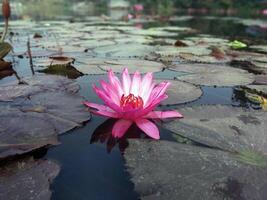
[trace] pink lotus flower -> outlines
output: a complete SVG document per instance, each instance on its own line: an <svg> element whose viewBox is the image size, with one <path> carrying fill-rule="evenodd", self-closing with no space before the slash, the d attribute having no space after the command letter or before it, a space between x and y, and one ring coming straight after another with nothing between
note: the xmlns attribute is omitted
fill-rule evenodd
<svg viewBox="0 0 267 200"><path fill-rule="evenodd" d="M144 8L142 4L136 4L133 6L134 10L138 12L143 11Z"/></svg>
<svg viewBox="0 0 267 200"><path fill-rule="evenodd" d="M263 9L265 10L262 10L262 14L265 15L267 15L267 9Z"/></svg>
<svg viewBox="0 0 267 200"><path fill-rule="evenodd" d="M93 89L100 99L102 99L105 105L101 105L88 102L84 102L85 105L94 110L91 111L95 114L112 118L116 118L119 120L114 125L112 131L113 138L121 138L134 122L143 132L144 132L149 136L155 139L160 139L159 131L156 125L148 119L180 118L183 116L175 111L153 111L160 103L162 101L169 97L165 93L170 84L167 80L156 85L153 81L153 73L148 73L142 78L139 72L135 72L132 78L130 76L126 67L122 74L122 82L117 78L111 70L108 73L109 83L102 80L100 82L102 89L98 88L93 84Z"/></svg>

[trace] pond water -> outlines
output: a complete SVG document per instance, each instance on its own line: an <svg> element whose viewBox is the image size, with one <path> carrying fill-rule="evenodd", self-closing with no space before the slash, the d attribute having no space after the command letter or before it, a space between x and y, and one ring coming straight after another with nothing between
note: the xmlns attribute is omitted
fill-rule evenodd
<svg viewBox="0 0 267 200"><path fill-rule="evenodd" d="M41 43L50 48L46 43L54 44L50 46L62 45L63 49L68 47L68 36L72 46L76 42L78 47L84 47L80 41L92 40L89 38L94 36L99 43L117 40L117 34L121 34L124 30L138 40L143 33L139 35L127 30L127 26L140 27L144 29L168 27L188 27L190 31L182 31L175 35L176 29L162 33L173 33L159 36L155 33L145 35L152 38L150 45L155 47L167 45L168 40L184 40L188 42L187 38L194 37L206 37L226 39L230 41L237 40L242 41L250 45L262 45L267 44L267 21L260 20L224 17L186 16L176 16L177 20L143 20L139 19L127 22L121 22L112 20L104 21L100 18L87 17L75 21L74 17L71 23L67 21L40 21L36 24L30 21L17 21L11 22L11 30L16 34L11 39L15 54L7 57L8 60L13 61L13 66L20 77L31 76L27 56L15 56L25 51L27 37L31 38L32 45L33 61L36 66L41 58L47 58L45 49L33 46L38 43L32 37L37 32L42 35L46 41ZM136 200L141 197L134 189L134 185L131 181L131 176L126 170L123 154L128 145L127 137L115 142L105 131L112 127L112 121L106 122L106 118L93 115L92 119L83 127L74 129L60 136L60 145L49 148L41 157L58 162L61 168L60 172L51 186L52 194L52 199L57 200L89 199L102 200L106 199L113 200ZM193 101L171 105L162 105L161 110L174 109L200 105L232 105L236 107L248 107L260 110L260 106L247 101L244 96L238 94L238 87L230 85L219 85L215 87L209 84L200 87L203 93L200 97ZM130 55L121 53L126 50L122 48L114 51L108 49L109 44L99 47L95 46L96 50L90 48L90 43L85 51L65 51L64 56L76 57L85 62L87 58L97 58L106 59L119 58L130 59L132 51L136 59L143 59L139 52L129 49ZM92 102L101 102L93 92L91 85L101 79L106 79L105 71L100 75L88 75L80 76L76 80L80 86L79 94ZM184 77L181 73L166 69L164 71L155 73L156 78L172 80L176 77ZM177 141L172 132L160 127L161 140L172 141ZM128 137L137 138L147 138L144 134L134 126L127 133ZM112 35L116 38L101 39L101 31L94 32L94 27L104 29L103 34ZM6 84L17 79L14 75L0 79L0 84ZM181 62L178 58L173 58L173 62ZM246 52L252 52L251 48L246 48ZM82 36L74 36L80 32ZM142 38L146 44L147 38ZM151 60L156 58L146 57ZM118 32L118 26L122 28Z"/></svg>

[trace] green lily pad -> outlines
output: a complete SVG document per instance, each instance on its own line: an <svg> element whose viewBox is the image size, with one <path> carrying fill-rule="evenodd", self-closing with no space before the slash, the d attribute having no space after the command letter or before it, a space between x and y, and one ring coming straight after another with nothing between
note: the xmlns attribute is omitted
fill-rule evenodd
<svg viewBox="0 0 267 200"><path fill-rule="evenodd" d="M59 165L51 161L47 160L42 160L36 161L32 158L25 158L20 160L12 162L0 167L0 171L1 175L0 180L0 199L10 199L23 200L27 199L50 200L52 193L49 189L50 185L53 181L53 180L58 174L60 170Z"/></svg>
<svg viewBox="0 0 267 200"><path fill-rule="evenodd" d="M189 200L204 199L220 200L227 199L256 199L263 200L267 198L266 189L267 185L266 180L267 176L266 169L266 157L260 159L259 163L264 163L264 165L256 166L247 162L239 161L244 154L239 155L231 154L221 151L207 148L164 141L160 141L156 142L147 140L129 140L130 144L125 153L126 165L129 172L135 185L135 189L140 195L141 200L185 199Z"/></svg>
<svg viewBox="0 0 267 200"><path fill-rule="evenodd" d="M170 69L175 71L191 73L191 74L180 77L177 77L178 80L186 81L187 82L198 85L215 86L229 86L246 85L252 83L254 80L254 75L247 72L247 71L240 69L233 68L228 66L213 65L205 64L207 65L201 64L174 64Z"/></svg>
<svg viewBox="0 0 267 200"><path fill-rule="evenodd" d="M236 40L233 41L227 44L232 48L235 49L240 49L248 47L246 46L248 45L244 43Z"/></svg>
<svg viewBox="0 0 267 200"><path fill-rule="evenodd" d="M174 121L164 124L164 127L176 133L192 140L208 146L226 150L224 151L239 152L250 151L257 152L267 157L267 140L265 132L267 125L267 112L263 111L256 111L228 106L194 106L196 107L182 108L178 110L183 114L184 118L178 121Z"/></svg>
<svg viewBox="0 0 267 200"><path fill-rule="evenodd" d="M195 100L201 97L202 95L202 90L198 87L191 84L180 81L170 80L162 80L158 79L156 80L159 84L159 82L166 81L170 82L171 84L167 91L168 99L167 99L160 104L163 105L167 105L180 104L190 102Z"/></svg>

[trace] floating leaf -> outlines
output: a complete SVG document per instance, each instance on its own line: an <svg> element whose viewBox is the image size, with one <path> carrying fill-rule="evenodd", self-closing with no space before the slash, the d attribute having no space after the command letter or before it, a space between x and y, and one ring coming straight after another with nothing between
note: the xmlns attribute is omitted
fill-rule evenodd
<svg viewBox="0 0 267 200"><path fill-rule="evenodd" d="M5 70L10 70L11 68L11 62L7 62L2 60L0 60L0 71Z"/></svg>
<svg viewBox="0 0 267 200"><path fill-rule="evenodd" d="M58 65L63 66L70 66L74 61L74 59L70 57L64 56L51 56L48 58L35 59L35 65L38 66L45 66L43 67L50 66L57 66L55 65L60 66Z"/></svg>
<svg viewBox="0 0 267 200"><path fill-rule="evenodd" d="M197 47L193 46L183 47L178 48L174 46L161 46L163 47L159 47L159 48L156 52L155 50L155 54L160 56L163 57L176 57L183 53L189 53L195 55L201 56L205 55L209 55L211 52L211 50L206 47Z"/></svg>
<svg viewBox="0 0 267 200"><path fill-rule="evenodd" d="M216 59L220 60L225 58L226 56L226 54L223 49L213 46L212 45L211 50L212 50L211 55L215 57Z"/></svg>
<svg viewBox="0 0 267 200"><path fill-rule="evenodd" d="M173 65L170 69L181 72L186 72L191 74L179 77L176 78L179 80L185 81L191 83L199 85L214 86L227 86L246 85L252 83L254 80L254 75L249 73L245 70L237 69L227 66L220 66L204 64L183 64L177 63L179 64L173 64Z"/></svg>
<svg viewBox="0 0 267 200"><path fill-rule="evenodd" d="M247 85L246 87L252 90L255 90L256 92L265 96L267 96L267 86L265 85Z"/></svg>
<svg viewBox="0 0 267 200"><path fill-rule="evenodd" d="M267 113L264 111L255 111L248 109L236 108L229 106L194 106L196 107L178 109L183 114L184 118L179 121L174 121L164 124L164 127L176 133L199 143L209 146L233 152L241 152L245 150L250 150L261 154L267 157L267 138L265 132L267 125Z"/></svg>
<svg viewBox="0 0 267 200"><path fill-rule="evenodd" d="M52 193L49 189L50 185L53 181L54 178L59 174L60 168L57 164L51 161L47 160L40 160L36 161L32 158L26 158L10 163L5 163L5 165L0 167L0 175L1 173L0 182L0 199L15 199L20 200L31 199L35 199L50 200Z"/></svg>
<svg viewBox="0 0 267 200"><path fill-rule="evenodd" d="M90 120L90 114L86 111L81 103L83 100L79 95L75 94L79 89L78 84L65 78L56 76L47 76L34 76L33 78L23 79L28 85L19 85L16 83L10 83L7 85L0 87L0 116L0 127L1 131L0 140L0 159L18 154L22 154L44 146L58 144L57 135L65 132L81 125L85 121Z"/></svg>
<svg viewBox="0 0 267 200"><path fill-rule="evenodd" d="M0 45L0 59L3 59L12 49L12 47L9 43L5 42L1 42Z"/></svg>
<svg viewBox="0 0 267 200"><path fill-rule="evenodd" d="M246 46L248 45L244 43L236 40L235 40L232 42L228 43L229 46L234 49L240 49L248 47Z"/></svg>
<svg viewBox="0 0 267 200"><path fill-rule="evenodd" d="M140 44L131 43L129 44L123 44L113 45L102 47L101 47L94 49L94 52L99 56L111 57L122 58L133 58L140 57L142 58L149 55L154 51L156 47L148 45L144 45Z"/></svg>
<svg viewBox="0 0 267 200"><path fill-rule="evenodd" d="M129 60L123 59L117 59L110 60L105 60L103 64L98 66L105 71L107 71L111 68L114 72L121 73L126 66L128 68L130 73L133 73L138 70L139 72L144 73L151 72L155 72L162 71L165 67L166 66L159 62L150 61L146 60L142 60L128 59Z"/></svg>
<svg viewBox="0 0 267 200"><path fill-rule="evenodd" d="M175 42L175 46L178 47L184 47L188 46L188 45L180 40L178 40Z"/></svg>
<svg viewBox="0 0 267 200"><path fill-rule="evenodd" d="M266 190L267 178L266 165L267 161L266 156L257 155L257 152L250 152L244 151L239 154L231 154L221 151L207 148L164 141L160 141L156 142L147 140L129 140L130 144L124 155L128 171L129 171L135 186L135 191L139 193L142 200L183 199L191 200L202 199L210 199L214 200L231 199L256 199L263 200L267 198Z"/></svg>
<svg viewBox="0 0 267 200"><path fill-rule="evenodd" d="M83 75L82 73L77 70L73 66L69 65L50 65L48 68L41 70L38 71L41 72L48 74L59 75L65 76L71 79L75 79Z"/></svg>
<svg viewBox="0 0 267 200"><path fill-rule="evenodd" d="M188 62L199 63L216 64L224 64L230 62L230 59L227 57L226 57L223 59L218 59L212 55L202 55L198 56L190 53L180 53L179 56L183 61Z"/></svg>
<svg viewBox="0 0 267 200"><path fill-rule="evenodd" d="M202 90L198 87L191 84L180 81L168 80L167 81L171 83L171 84L167 91L167 94L169 98L162 102L161 105L167 105L180 104L190 102L195 100L202 96ZM159 79L160 80L157 80L158 83L164 81Z"/></svg>

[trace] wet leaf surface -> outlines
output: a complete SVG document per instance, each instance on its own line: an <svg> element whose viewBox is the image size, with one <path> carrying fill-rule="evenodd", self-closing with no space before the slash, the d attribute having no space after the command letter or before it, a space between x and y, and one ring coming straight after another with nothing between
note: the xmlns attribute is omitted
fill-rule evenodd
<svg viewBox="0 0 267 200"><path fill-rule="evenodd" d="M3 166L0 166L0 175L1 173L0 182L0 199L10 199L23 200L27 199L44 200L50 200L52 192L49 189L50 185L53 181L53 180L58 174L60 170L59 165L54 162L47 160L39 160L35 161L30 157L28 158L20 159L11 163L9 163Z"/></svg>
<svg viewBox="0 0 267 200"><path fill-rule="evenodd" d="M29 85L17 85L17 83L10 83L7 85L0 87L0 108L0 128L1 132L0 141L0 159L18 154L25 153L44 146L57 144L57 135L82 125L82 122L90 120L90 114L86 110L81 103L83 100L80 96L76 94L80 87L74 82L62 77L54 76L34 76L33 78L23 79Z"/></svg>
<svg viewBox="0 0 267 200"><path fill-rule="evenodd" d="M171 80L167 80L167 81L171 83L171 84L167 91L168 99L167 99L160 104L163 105L167 105L180 104L190 102L195 100L201 97L202 93L202 90L198 87L191 84L180 81ZM166 80L164 80L157 79L157 81L158 83Z"/></svg>
<svg viewBox="0 0 267 200"><path fill-rule="evenodd" d="M267 157L267 140L265 132L267 124L267 113L264 111L253 111L249 109L231 107L229 106L218 106L197 106L180 109L179 110L184 116L184 118L178 121L173 121L165 124L164 127L176 133L205 145L233 152L241 152L245 150L249 150L257 152Z"/></svg>
<svg viewBox="0 0 267 200"><path fill-rule="evenodd" d="M211 199L215 200L232 199L255 199L262 200L266 199L267 195L265 191L267 186L266 179L266 157L257 157L265 165L256 166L243 161L244 156L248 162L250 155L245 153L237 155L224 152L217 150L189 145L185 145L176 143L163 141L131 140L129 148L125 152L126 165L135 185L135 189L140 195L142 200L186 199L190 200L201 199Z"/></svg>
<svg viewBox="0 0 267 200"><path fill-rule="evenodd" d="M265 85L249 85L245 87L247 87L247 88L257 91L257 92L266 96L267 96L267 86Z"/></svg>
<svg viewBox="0 0 267 200"><path fill-rule="evenodd" d="M249 73L244 70L234 68L227 66L214 65L194 64L181 64L177 63L179 64L173 64L173 65L170 69L181 72L186 72L191 74L185 76L179 77L176 79L180 80L199 85L214 86L227 86L246 85L252 83L254 80L254 75Z"/></svg>

